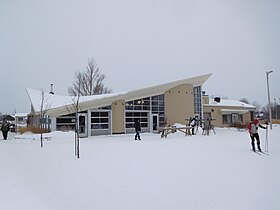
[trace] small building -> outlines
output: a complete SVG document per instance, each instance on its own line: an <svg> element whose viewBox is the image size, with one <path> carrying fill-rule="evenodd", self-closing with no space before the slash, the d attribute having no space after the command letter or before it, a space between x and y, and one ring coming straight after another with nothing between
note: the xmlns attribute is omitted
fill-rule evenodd
<svg viewBox="0 0 280 210"><path fill-rule="evenodd" d="M187 119L191 117L203 118L202 86L212 74L207 74L199 76L180 80L126 92L106 94L102 95L82 96L79 99L79 107L78 120L81 137L96 135L119 134L134 132L134 124L135 120L140 120L142 132L156 132L167 124L171 125L175 123L179 123L184 124L188 123ZM27 92L31 102L32 112L32 116L38 116L43 109L50 119L52 131L59 130L65 131L68 130L74 130L75 126L75 110L73 104L78 99L70 96L61 96L54 94L44 93L43 107L42 104L42 92L28 88ZM32 122L38 122L34 117Z"/></svg>
<svg viewBox="0 0 280 210"><path fill-rule="evenodd" d="M15 118L15 121L14 121L16 125L21 126L26 126L27 122L27 119L28 113L16 113L12 116Z"/></svg>
<svg viewBox="0 0 280 210"><path fill-rule="evenodd" d="M28 113L15 113L13 116L15 120L14 119L13 123L15 127L15 131L17 132L20 127L26 127L27 125L27 119Z"/></svg>
<svg viewBox="0 0 280 210"><path fill-rule="evenodd" d="M234 100L222 99L219 97L214 97L213 99L209 99L209 95L203 95L203 112L204 118L212 118L214 126L219 127L228 127L236 125L245 125L252 121L255 115L256 107L237 100Z"/></svg>

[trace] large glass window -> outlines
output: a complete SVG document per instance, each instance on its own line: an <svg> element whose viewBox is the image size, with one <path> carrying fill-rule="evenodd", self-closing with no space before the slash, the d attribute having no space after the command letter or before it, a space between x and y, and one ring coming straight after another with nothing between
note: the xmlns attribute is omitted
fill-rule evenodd
<svg viewBox="0 0 280 210"><path fill-rule="evenodd" d="M159 127L164 127L166 122L164 106L164 95L162 94L163 95L159 95L151 97L152 107L152 112L153 114L157 114L159 117Z"/></svg>
<svg viewBox="0 0 280 210"><path fill-rule="evenodd" d="M146 113L151 112L154 114L158 114L159 118L159 125L160 127L164 127L165 123L164 104L164 95L162 94L150 97L143 98L131 101L127 101L125 104L126 114L126 128L133 128L134 126L134 122L138 116L135 115L139 115L139 113ZM146 118L141 117L142 123L141 122L141 127L145 127L144 126L148 127L148 115ZM127 112L129 111L137 111L135 112ZM144 112L139 112L139 111L143 111Z"/></svg>
<svg viewBox="0 0 280 210"><path fill-rule="evenodd" d="M125 106L126 110L150 110L150 98L148 97L149 98L136 99L138 100L130 101L126 102Z"/></svg>
<svg viewBox="0 0 280 210"><path fill-rule="evenodd" d="M67 115L61 116L57 118L56 119L56 130L61 131L65 131L74 130L75 128L75 114L71 114Z"/></svg>
<svg viewBox="0 0 280 210"><path fill-rule="evenodd" d="M108 129L109 127L109 112L107 111L102 112L94 111L92 112L91 113L91 128L92 130L99 129Z"/></svg>
<svg viewBox="0 0 280 210"><path fill-rule="evenodd" d="M231 114L226 114L228 115L222 115L223 120L223 124L231 124L232 121Z"/></svg>
<svg viewBox="0 0 280 210"><path fill-rule="evenodd" d="M199 116L200 120L202 117L202 97L201 86L198 86L193 88L194 102L194 112L195 116Z"/></svg>
<svg viewBox="0 0 280 210"><path fill-rule="evenodd" d="M135 121L139 120L140 122L141 128L148 128L148 112L126 112L126 117L125 115L126 123L126 128L134 128L134 125Z"/></svg>
<svg viewBox="0 0 280 210"><path fill-rule="evenodd" d="M237 123L243 123L243 115L241 114L224 114L226 115L222 115L223 120L223 124L228 124L226 125Z"/></svg>

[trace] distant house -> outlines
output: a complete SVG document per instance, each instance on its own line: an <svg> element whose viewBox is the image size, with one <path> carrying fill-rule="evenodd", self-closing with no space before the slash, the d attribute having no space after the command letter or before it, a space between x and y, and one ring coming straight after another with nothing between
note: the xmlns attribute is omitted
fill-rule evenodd
<svg viewBox="0 0 280 210"><path fill-rule="evenodd" d="M134 132L134 124L135 120L140 120L141 128L143 132L153 132L158 130L168 124L180 123L185 124L189 122L185 119L192 117L203 118L202 86L212 74L207 74L199 76L180 80L126 92L106 94L102 95L84 96L80 97L80 104L78 118L79 127L81 136L88 136L104 134L113 134L130 133ZM46 93L44 105L48 105L46 112L51 121L51 130L73 130L75 126L75 112L73 108L73 97L67 96L62 96ZM40 113L41 101L41 95L40 91L31 89L26 89L31 102L32 108L32 112L30 120L31 123L39 123L35 118Z"/></svg>
<svg viewBox="0 0 280 210"><path fill-rule="evenodd" d="M16 113L15 115L14 113L14 118L15 118L14 122L17 127L25 127L27 124L27 119L28 113Z"/></svg>
<svg viewBox="0 0 280 210"><path fill-rule="evenodd" d="M247 124L251 121L253 120L255 114L256 108L256 107L237 100L234 100L222 99L219 97L214 97L214 99L209 99L209 95L203 95L203 112L204 118L210 118L214 119L213 124L218 127L227 127L231 126L235 124Z"/></svg>

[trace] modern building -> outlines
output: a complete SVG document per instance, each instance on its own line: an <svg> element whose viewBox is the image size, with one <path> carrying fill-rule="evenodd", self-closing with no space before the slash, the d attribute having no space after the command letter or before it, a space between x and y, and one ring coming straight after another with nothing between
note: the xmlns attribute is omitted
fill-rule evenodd
<svg viewBox="0 0 280 210"><path fill-rule="evenodd" d="M220 97L214 97L213 99L209 99L208 95L203 94L203 112L204 118L209 118L213 119L213 124L217 127L227 127L239 125L246 125L251 121L252 121L255 115L256 107L240 101L236 100L221 99Z"/></svg>
<svg viewBox="0 0 280 210"><path fill-rule="evenodd" d="M78 116L79 127L81 136L116 134L130 133L134 132L134 124L135 120L140 120L142 132L156 132L167 124L171 125L175 123L187 124L187 120L191 117L203 118L202 86L212 74L207 74L199 76L180 80L126 92L89 96L83 96L79 97ZM78 99L70 96L60 96L55 94L43 93L40 91L27 88L27 92L31 102L32 109L31 116L38 116L42 110L50 119L52 131L59 130L74 130L75 124L75 104ZM44 96L44 100L42 100L42 93ZM33 119L32 122L39 122Z"/></svg>

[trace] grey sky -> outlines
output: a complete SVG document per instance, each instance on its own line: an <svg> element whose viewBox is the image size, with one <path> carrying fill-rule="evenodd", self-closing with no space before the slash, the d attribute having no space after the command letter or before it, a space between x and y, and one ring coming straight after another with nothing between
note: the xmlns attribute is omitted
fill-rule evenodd
<svg viewBox="0 0 280 210"><path fill-rule="evenodd" d="M130 90L204 74L214 73L203 87L209 95L217 95L233 99L247 98L251 102L257 102L264 106L267 102L266 75L267 70L274 70L270 76L271 99L276 98L278 103L280 99L280 1L274 0L251 1L237 0L228 1L166 0L122 0L116 1L102 0L98 1L92 0L50 0L46 1L32 0L0 0L0 45L1 93L0 112L4 113L19 112L28 112L30 108L30 102L25 91L26 87L49 90L50 82L54 84L55 94L66 95L68 87L72 84L74 73L79 70L83 70L90 58L94 57L102 73L106 75L105 85L115 92Z"/></svg>

